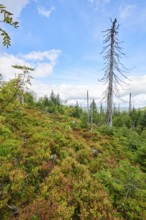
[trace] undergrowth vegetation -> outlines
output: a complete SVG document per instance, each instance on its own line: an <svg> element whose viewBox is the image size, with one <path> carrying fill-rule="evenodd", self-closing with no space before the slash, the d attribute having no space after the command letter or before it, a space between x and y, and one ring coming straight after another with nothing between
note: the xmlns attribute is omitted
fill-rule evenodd
<svg viewBox="0 0 146 220"><path fill-rule="evenodd" d="M27 92L25 95L25 102L23 106L18 97L9 103L10 96L4 92L16 82L12 81L13 83L5 83L1 88L1 93L2 107L8 104L0 116L0 219L5 220L47 220L51 219L62 220L123 220L146 220L146 177L145 173L146 169L146 111L133 110L130 115L125 112L116 112L113 119L114 127L110 129L104 125L105 114L95 111L94 130L91 132L88 122L87 113L80 109L78 105L74 107L67 107L62 105L59 96L52 93L50 99L45 97L36 102L32 94Z"/></svg>

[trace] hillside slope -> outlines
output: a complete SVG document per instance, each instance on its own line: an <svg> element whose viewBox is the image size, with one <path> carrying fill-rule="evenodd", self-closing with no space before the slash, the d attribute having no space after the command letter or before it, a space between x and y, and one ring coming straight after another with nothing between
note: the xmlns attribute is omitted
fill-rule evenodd
<svg viewBox="0 0 146 220"><path fill-rule="evenodd" d="M146 219L145 203L146 199L145 175L141 170L135 158L135 153L130 150L130 135L129 131L124 129L114 130L109 130L105 127L97 128L92 132L88 129L83 129L80 125L80 120L69 117L67 114L49 114L34 108L24 108L23 111L10 112L0 117L0 182L0 219L5 220L13 219L18 220L46 220L50 219L63 220L77 219L86 220L118 220L122 219L135 220L142 220Z"/></svg>

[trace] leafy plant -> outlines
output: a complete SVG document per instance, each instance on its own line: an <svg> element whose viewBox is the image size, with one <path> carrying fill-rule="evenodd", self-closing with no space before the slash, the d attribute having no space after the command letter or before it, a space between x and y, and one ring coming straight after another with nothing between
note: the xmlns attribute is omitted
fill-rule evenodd
<svg viewBox="0 0 146 220"><path fill-rule="evenodd" d="M19 27L19 23L17 21L13 21L13 14L7 10L6 11L6 7L4 5L0 4L0 13L3 17L1 21L1 22L9 25L15 27L13 28L17 28ZM4 29L0 27L0 34L2 38L3 47L4 46L6 46L7 47L11 45L11 39L9 35Z"/></svg>

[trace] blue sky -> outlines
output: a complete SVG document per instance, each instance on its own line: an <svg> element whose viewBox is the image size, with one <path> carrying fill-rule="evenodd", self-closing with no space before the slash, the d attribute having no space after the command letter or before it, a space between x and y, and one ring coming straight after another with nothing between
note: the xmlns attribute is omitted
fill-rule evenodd
<svg viewBox="0 0 146 220"><path fill-rule="evenodd" d="M126 88L121 90L121 95L127 102L129 93L132 92L133 103L136 107L146 105L146 57L145 53L146 47L146 2L142 0L15 0L15 4L13 0L0 0L14 15L14 18L20 22L20 27L16 30L12 28L5 27L12 39L12 46L7 49L1 47L0 64L0 70L6 79L10 78L14 76L14 70L10 67L15 64L26 65L36 68L33 74L32 89L39 95L49 94L52 89L61 96L62 100L68 100L69 103L74 103L78 99L82 103L86 97L86 91L89 90L89 96L99 101L104 90L103 86L98 80L103 76L104 72L99 71L103 66L103 61L101 53L103 45L103 35L102 31L107 29L111 26L110 18L114 19L116 17L120 25L119 32L119 39L125 43L121 44L126 55L121 61L126 67L132 69L125 75L130 79L129 84ZM116 105L119 102L115 100Z"/></svg>

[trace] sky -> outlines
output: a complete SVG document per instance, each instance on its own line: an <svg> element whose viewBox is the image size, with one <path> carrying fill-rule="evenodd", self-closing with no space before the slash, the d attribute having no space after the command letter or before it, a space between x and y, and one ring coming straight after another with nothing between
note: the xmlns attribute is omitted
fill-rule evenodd
<svg viewBox="0 0 146 220"><path fill-rule="evenodd" d="M123 51L126 55L120 60L128 70L125 74L128 79L128 85L124 85L123 88L119 88L121 97L124 102L114 99L114 105L128 106L129 96L130 92L132 95L132 104L135 108L146 106L146 43L146 1L140 0L14 0L0 0L1 4L5 5L7 9L13 13L14 20L19 21L20 28L16 29L2 24L2 27L8 32L11 37L11 45L8 49L3 47L1 42L0 51L0 72L4 75L4 80L8 80L15 77L15 70L10 66L15 65L23 65L31 67L35 69L31 74L33 76L31 90L37 94L37 97L49 95L52 90L57 94L59 93L61 99L69 104L75 103L78 101L81 106L85 104L86 97L88 89L90 99L95 99L97 105L102 101L103 103L107 101L102 99L102 95L107 86L99 81L104 74L103 67L104 67L103 56L101 53L103 46L103 39L104 31L111 27L111 23L110 19L114 20L116 17L119 24L119 39L122 43Z"/></svg>

